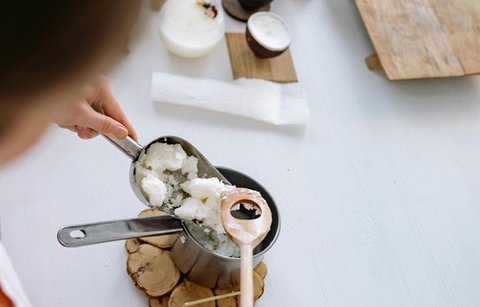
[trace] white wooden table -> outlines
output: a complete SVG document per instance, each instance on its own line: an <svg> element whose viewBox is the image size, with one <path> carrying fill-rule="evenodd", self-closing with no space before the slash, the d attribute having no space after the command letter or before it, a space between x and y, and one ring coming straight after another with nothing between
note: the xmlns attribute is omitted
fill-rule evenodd
<svg viewBox="0 0 480 307"><path fill-rule="evenodd" d="M278 127L238 117L185 107L153 104L150 98L150 73L157 71L189 76L232 80L232 74L225 40L206 58L186 60L167 53L157 35L156 16L145 2L139 19L145 30L134 33L130 54L108 76L114 93L137 130L143 144L161 135L174 134L189 140L216 165L231 167L251 175L267 187L280 207L283 225L279 240L264 259L269 269L264 297L257 303L258 307L289 306L480 306L480 77L471 77L389 83L381 71L373 72L366 68L363 59L374 51L352 0L275 0L271 10L284 17L293 28L294 38L291 48L298 76L307 91L312 123L306 128ZM126 274L124 241L69 249L58 245L56 234L59 227L72 224L132 217L145 208L134 196L128 181L129 160L104 140L82 141L70 132L54 128L27 154L0 171L1 235L34 306L96 307L148 306L147 299ZM243 33L245 25L229 18L226 31Z"/></svg>

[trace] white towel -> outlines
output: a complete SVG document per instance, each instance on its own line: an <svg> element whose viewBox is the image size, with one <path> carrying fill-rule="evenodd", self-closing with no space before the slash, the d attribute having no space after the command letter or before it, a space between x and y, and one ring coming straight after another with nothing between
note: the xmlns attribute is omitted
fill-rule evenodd
<svg viewBox="0 0 480 307"><path fill-rule="evenodd" d="M251 118L277 125L307 125L309 121L309 112L303 88L299 83L293 83L281 84L259 79L249 79L241 78L231 82L227 82L210 79L191 78L161 73L153 73L152 80L152 89L151 93L153 101L159 102L192 106Z"/></svg>

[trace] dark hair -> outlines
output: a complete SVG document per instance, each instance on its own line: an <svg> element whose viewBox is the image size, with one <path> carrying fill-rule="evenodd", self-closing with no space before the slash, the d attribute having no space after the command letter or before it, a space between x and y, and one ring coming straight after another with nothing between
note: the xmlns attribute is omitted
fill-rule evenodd
<svg viewBox="0 0 480 307"><path fill-rule="evenodd" d="M11 105L10 98L28 92L33 94L47 88L71 74L80 71L86 67L115 43L122 39L136 17L138 0L32 0L28 1L16 0L5 0L0 2L0 122L7 120L8 113L21 108L22 101L15 100L15 105Z"/></svg>

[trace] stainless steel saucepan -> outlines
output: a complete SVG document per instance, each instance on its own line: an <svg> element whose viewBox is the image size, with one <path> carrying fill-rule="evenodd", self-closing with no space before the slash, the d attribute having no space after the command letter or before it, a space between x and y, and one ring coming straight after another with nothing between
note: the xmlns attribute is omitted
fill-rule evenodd
<svg viewBox="0 0 480 307"><path fill-rule="evenodd" d="M173 136L164 136L150 142L147 146L143 147L129 137L123 140L106 138L125 154L133 160L130 169L130 182L135 195L148 207L165 212L170 215L127 219L93 223L64 227L58 231L57 237L60 244L66 247L73 247L126 239L175 233L179 231L180 235L171 250L172 257L178 267L191 280L208 287L212 288L216 286L226 288L240 284L240 259L224 256L211 252L196 241L187 228L186 223L176 218L172 210L166 206L155 207L149 203L142 193L136 175L137 159L154 143L180 144L188 156L195 156L198 160L198 177L215 177L226 183L259 191L267 202L272 212L273 221L270 231L254 252L253 264L257 265L262 259L264 254L271 248L276 241L280 230L280 218L277 208L273 199L266 189L253 179L237 171L226 168L216 168L192 145L184 139ZM74 235L78 232L82 235Z"/></svg>
<svg viewBox="0 0 480 307"><path fill-rule="evenodd" d="M189 279L209 288L217 287L226 288L240 284L240 258L228 257L211 252L196 241L189 231L185 223L171 216L152 216L154 217L136 218L78 225L60 228L57 235L58 241L65 247L81 246L104 242L179 232L180 235L171 250L173 260L182 273L186 274ZM252 178L236 170L218 167L218 171L234 185L259 191L268 204L272 213L272 222L271 229L265 238L254 251L253 263L254 267L262 260L266 252L273 246L277 239L280 231L280 216L274 200L265 188ZM80 232L83 236L74 236L71 232Z"/></svg>

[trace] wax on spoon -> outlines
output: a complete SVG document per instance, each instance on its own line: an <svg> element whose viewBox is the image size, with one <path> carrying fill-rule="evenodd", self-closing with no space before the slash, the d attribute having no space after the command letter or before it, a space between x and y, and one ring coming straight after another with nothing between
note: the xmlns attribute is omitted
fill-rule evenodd
<svg viewBox="0 0 480 307"><path fill-rule="evenodd" d="M158 206L153 206L146 198L142 191L136 175L138 166L138 160L141 155L147 152L148 148L155 143L163 143L172 145L177 143L181 146L188 156L195 156L198 160L198 171L197 173L199 178L209 178L216 177L222 182L228 185L232 185L193 145L184 139L174 136L162 136L152 141L145 146L142 146L129 137L122 139L112 139L114 138L104 137L132 160L129 177L131 186L135 194L140 201L150 208L161 211L169 215L179 218L175 213L175 209L165 204ZM172 173L180 184L184 182L188 179L179 171L172 172ZM191 222L200 226L205 227L201 222L195 221Z"/></svg>

